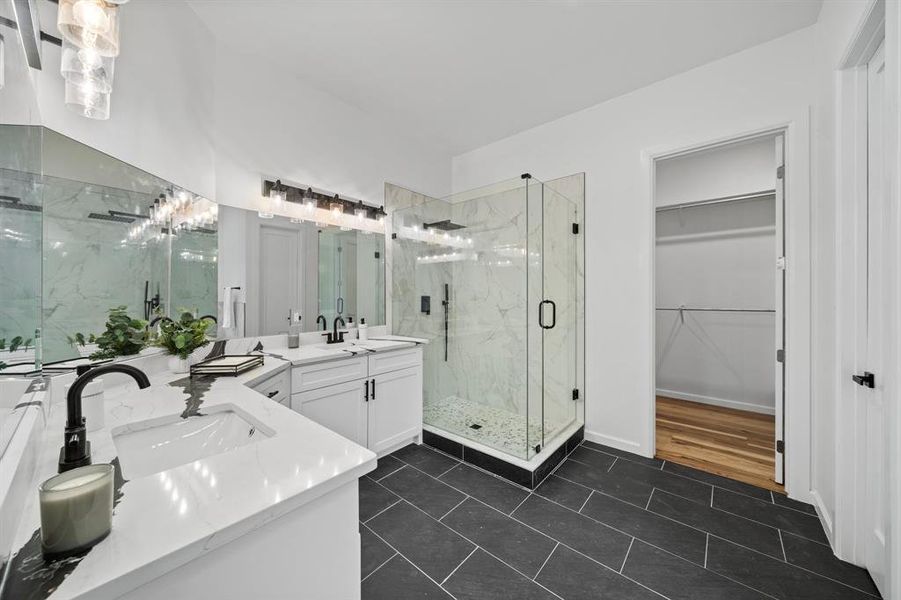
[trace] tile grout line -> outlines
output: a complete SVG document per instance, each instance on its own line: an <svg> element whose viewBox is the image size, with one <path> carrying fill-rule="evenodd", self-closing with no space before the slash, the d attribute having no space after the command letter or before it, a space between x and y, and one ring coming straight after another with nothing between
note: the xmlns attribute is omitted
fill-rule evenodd
<svg viewBox="0 0 901 600"><path fill-rule="evenodd" d="M517 510L532 496L534 492L529 492L523 500L512 510L507 514L512 517L512 514ZM491 506L487 503L480 501L482 500L475 499L481 502L487 506ZM501 513L504 514L506 513Z"/></svg>
<svg viewBox="0 0 901 600"><path fill-rule="evenodd" d="M555 552L560 545L558 540L556 544L548 556L542 564L536 573L531 579L537 583L537 579L541 572Z"/></svg>
<svg viewBox="0 0 901 600"><path fill-rule="evenodd" d="M710 536L709 531L706 535L705 546L704 567L706 570L707 568L708 555L709 547L709 542Z"/></svg>
<svg viewBox="0 0 901 600"><path fill-rule="evenodd" d="M456 566L444 579L439 585L443 588L444 585L457 570L476 552L481 548L476 545L470 553L465 557L461 563Z"/></svg>
<svg viewBox="0 0 901 600"><path fill-rule="evenodd" d="M471 497L469 495L465 495L465 497L458 503L439 518L437 519L440 523L441 522L443 518L447 516L466 501L466 500Z"/></svg>
<svg viewBox="0 0 901 600"><path fill-rule="evenodd" d="M652 487L652 489L645 507L644 508L645 511L650 512L649 509L650 504L653 497L654 492L656 489L656 487Z"/></svg>
<svg viewBox="0 0 901 600"><path fill-rule="evenodd" d="M637 538L633 537L630 543L620 568L618 572L619 572L621 575L623 571L628 558L635 540Z"/></svg>
<svg viewBox="0 0 901 600"><path fill-rule="evenodd" d="M710 508L714 508L714 497L715 487L711 485L710 504Z"/></svg>
<svg viewBox="0 0 901 600"><path fill-rule="evenodd" d="M361 521L364 525L380 515L394 506L403 500L403 498L397 497L399 498L390 505L373 515L365 521Z"/></svg>
<svg viewBox="0 0 901 600"><path fill-rule="evenodd" d="M398 459L397 460L401 463L399 467L389 473L383 475L377 479L370 477L373 481L377 483L401 470L408 465Z"/></svg>
<svg viewBox="0 0 901 600"><path fill-rule="evenodd" d="M614 460L608 468L606 473L610 473L613 467L619 459L617 458L619 457L614 457Z"/></svg>
<svg viewBox="0 0 901 600"><path fill-rule="evenodd" d="M577 512L582 515L582 511L587 504L594 492L594 490L590 490L589 494L584 501Z"/></svg>
<svg viewBox="0 0 901 600"><path fill-rule="evenodd" d="M777 531L780 543L781 549L782 547L783 558L786 563L788 563L787 559L787 555L785 549L781 530L777 528Z"/></svg>
<svg viewBox="0 0 901 600"><path fill-rule="evenodd" d="M395 550L391 556L378 566L371 572L361 579L361 583L363 582L376 572L396 556L400 554Z"/></svg>
<svg viewBox="0 0 901 600"><path fill-rule="evenodd" d="M456 464L455 464L434 478L439 479L446 474L455 469L459 466L460 463Z"/></svg>
<svg viewBox="0 0 901 600"><path fill-rule="evenodd" d="M662 465L661 463L660 470L663 471L664 469L666 464L666 460L663 460Z"/></svg>
<svg viewBox="0 0 901 600"><path fill-rule="evenodd" d="M416 565L413 561L408 558L396 548L393 545L372 529L367 526L367 529L377 537L390 548L395 551L395 553L412 565L417 570L436 585L439 588L455 600L457 599L446 590L435 580Z"/></svg>

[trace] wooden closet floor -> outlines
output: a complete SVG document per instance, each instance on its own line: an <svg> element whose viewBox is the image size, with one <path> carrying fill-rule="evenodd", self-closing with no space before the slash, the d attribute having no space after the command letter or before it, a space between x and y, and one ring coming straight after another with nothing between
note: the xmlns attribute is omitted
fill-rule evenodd
<svg viewBox="0 0 901 600"><path fill-rule="evenodd" d="M696 468L704 471L780 492L784 492L784 486L775 482L774 477L775 420L773 416L657 396L656 409L656 442L658 458Z"/></svg>

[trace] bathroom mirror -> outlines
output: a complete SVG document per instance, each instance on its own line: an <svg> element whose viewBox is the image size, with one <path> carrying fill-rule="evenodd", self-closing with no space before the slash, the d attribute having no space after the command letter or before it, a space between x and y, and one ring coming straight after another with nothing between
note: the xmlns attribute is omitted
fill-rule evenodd
<svg viewBox="0 0 901 600"><path fill-rule="evenodd" d="M200 315L217 315L217 222L218 206L151 174L51 130L34 126L0 126L0 279L0 376L49 373L66 367L73 358L95 355L102 350L93 339L104 331L112 309L144 322L184 310ZM107 349L107 359L135 353L137 348ZM141 353L158 352L153 347L143 349Z"/></svg>
<svg viewBox="0 0 901 600"><path fill-rule="evenodd" d="M234 301L235 335L273 335L289 331L308 332L332 328L336 317L340 316L348 323L365 318L367 325L385 325L385 235L275 216L261 216L258 212L222 206L220 210L220 292L226 288L239 289Z"/></svg>

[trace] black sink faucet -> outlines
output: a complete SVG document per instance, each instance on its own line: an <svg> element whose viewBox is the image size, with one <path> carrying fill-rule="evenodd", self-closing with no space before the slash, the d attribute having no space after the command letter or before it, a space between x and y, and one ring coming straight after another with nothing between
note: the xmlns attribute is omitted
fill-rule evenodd
<svg viewBox="0 0 901 600"><path fill-rule="evenodd" d="M344 331L339 331L338 326L339 320L342 327L347 326L345 321L340 315L335 317L333 324L333 331L322 334L327 336L327 344L344 343Z"/></svg>
<svg viewBox="0 0 901 600"><path fill-rule="evenodd" d="M317 327L321 321L322 327L322 331L327 331L327 321L325 317L323 317L325 316L320 314L317 318Z"/></svg>
<svg viewBox="0 0 901 600"><path fill-rule="evenodd" d="M146 374L138 368L124 364L109 364L91 368L83 372L79 371L79 375L68 390L67 397L67 421L65 429L64 443L60 451L58 467L58 472L61 473L74 468L91 464L91 456L90 443L86 437L85 419L82 415L82 393L88 383L100 376L110 373L121 373L131 376L141 389L149 387L150 383Z"/></svg>

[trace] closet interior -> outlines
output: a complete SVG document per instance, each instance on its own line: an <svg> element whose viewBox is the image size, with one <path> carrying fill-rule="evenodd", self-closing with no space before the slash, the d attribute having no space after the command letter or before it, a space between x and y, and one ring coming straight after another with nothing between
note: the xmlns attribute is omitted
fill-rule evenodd
<svg viewBox="0 0 901 600"><path fill-rule="evenodd" d="M656 441L658 458L782 492L784 479L783 466L784 253L783 136L774 134L656 161L655 179L656 241L655 257L656 317Z"/></svg>

